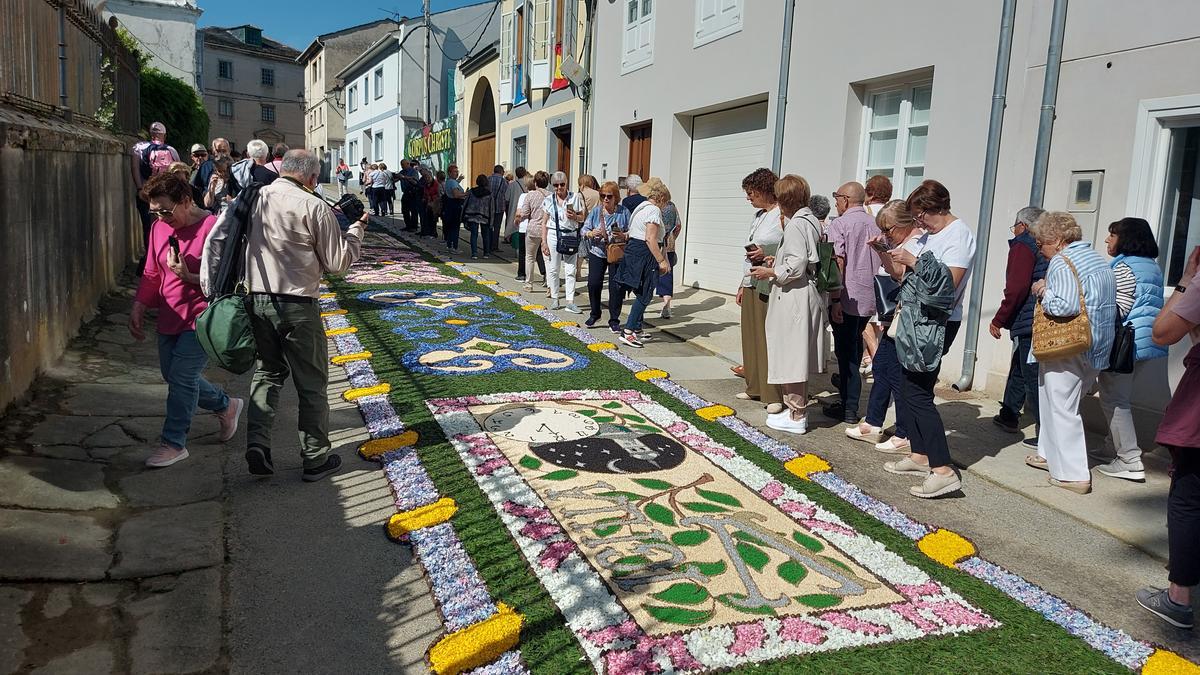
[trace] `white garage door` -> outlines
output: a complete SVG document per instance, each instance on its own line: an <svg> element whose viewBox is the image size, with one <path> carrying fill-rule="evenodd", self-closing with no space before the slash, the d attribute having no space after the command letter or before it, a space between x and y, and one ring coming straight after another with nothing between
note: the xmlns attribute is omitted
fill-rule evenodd
<svg viewBox="0 0 1200 675"><path fill-rule="evenodd" d="M728 293L735 292L742 275L745 242L754 211L745 198L740 181L758 167L769 166L768 135L766 130L767 104L762 103L695 117L694 121L687 215L685 221L683 257L683 280L685 285Z"/></svg>

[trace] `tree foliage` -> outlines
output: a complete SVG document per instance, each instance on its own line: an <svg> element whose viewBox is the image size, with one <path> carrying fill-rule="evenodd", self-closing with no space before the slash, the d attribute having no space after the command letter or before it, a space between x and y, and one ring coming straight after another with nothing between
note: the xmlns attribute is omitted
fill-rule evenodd
<svg viewBox="0 0 1200 675"><path fill-rule="evenodd" d="M144 67L141 72L140 108L142 129L147 129L154 121L161 121L168 129L168 142L178 150L182 159L192 144L199 143L207 146L210 123L210 119L197 92L187 83L157 69Z"/></svg>

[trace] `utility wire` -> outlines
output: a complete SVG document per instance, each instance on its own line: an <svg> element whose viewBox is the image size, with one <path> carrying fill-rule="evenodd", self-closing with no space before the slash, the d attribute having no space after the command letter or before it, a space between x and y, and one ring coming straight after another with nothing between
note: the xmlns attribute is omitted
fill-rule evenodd
<svg viewBox="0 0 1200 675"><path fill-rule="evenodd" d="M496 14L501 4L500 0L495 0L492 11L484 22L481 31L474 44L463 54L456 57L453 57L447 53L444 46L441 42L436 31L431 31L434 41L437 45L439 50L447 60L456 62L465 57L473 53L480 43Z"/></svg>

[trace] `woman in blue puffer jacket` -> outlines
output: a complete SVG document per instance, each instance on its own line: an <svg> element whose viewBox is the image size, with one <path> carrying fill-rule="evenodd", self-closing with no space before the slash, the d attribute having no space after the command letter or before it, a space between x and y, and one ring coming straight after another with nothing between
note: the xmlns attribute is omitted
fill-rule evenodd
<svg viewBox="0 0 1200 675"><path fill-rule="evenodd" d="M1149 361L1167 356L1167 349L1157 345L1151 340L1152 326L1164 303L1164 281L1162 271L1157 261L1159 250L1149 224L1141 218L1126 217L1109 225L1109 236L1105 240L1116 282L1116 301L1121 323L1132 323L1135 333L1135 370L1128 374L1102 372L1099 377L1101 405L1109 425L1109 439L1116 455L1115 460L1095 468L1104 475L1140 482L1144 481L1145 475L1131 409L1131 398L1134 381Z"/></svg>

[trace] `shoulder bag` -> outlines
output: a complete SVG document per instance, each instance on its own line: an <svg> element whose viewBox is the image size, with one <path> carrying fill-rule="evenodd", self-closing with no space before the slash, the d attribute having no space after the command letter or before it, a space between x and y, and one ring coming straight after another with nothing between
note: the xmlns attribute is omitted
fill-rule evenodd
<svg viewBox="0 0 1200 675"><path fill-rule="evenodd" d="M826 236L822 234L818 225L806 216L802 216L813 228L817 234L816 239L819 260L814 276L818 292L824 293L842 288L840 275L835 258L833 244L828 241Z"/></svg>
<svg viewBox="0 0 1200 675"><path fill-rule="evenodd" d="M561 229L561 225L559 215L560 209L555 201L553 205L553 209L555 221L556 240L555 251L564 256L572 256L577 254L580 248L581 238L578 230L568 234L564 234Z"/></svg>
<svg viewBox="0 0 1200 675"><path fill-rule="evenodd" d="M1112 348L1109 367L1104 371L1121 374L1129 374L1133 372L1136 356L1135 331L1132 323L1122 323L1118 316Z"/></svg>
<svg viewBox="0 0 1200 675"><path fill-rule="evenodd" d="M1036 306L1034 318L1031 350L1038 361L1058 360L1084 353L1092 347L1092 335L1081 280L1073 263L1064 255L1064 260L1076 279L1079 296L1080 312L1077 316L1060 318L1046 314L1040 298Z"/></svg>
<svg viewBox="0 0 1200 675"><path fill-rule="evenodd" d="M612 229L608 225L606 217L603 210L603 206L596 206L599 211L599 218L603 220L604 226L608 231L608 243L606 247L606 258L608 263L613 264L619 262L624 256L629 237L627 233Z"/></svg>
<svg viewBox="0 0 1200 675"><path fill-rule="evenodd" d="M249 298L245 282L246 274L244 263L252 222L252 212L261 184L252 182L239 195L227 210L225 217L230 221L211 284L208 305L195 321L195 334L202 348L212 361L223 369L236 374L245 373L256 364L257 346L250 321ZM209 247L206 242L205 256L209 254ZM208 237L214 237L215 227Z"/></svg>
<svg viewBox="0 0 1200 675"><path fill-rule="evenodd" d="M880 322L887 322L892 321L898 306L899 295L901 283L897 281L889 274L875 274L874 279L874 290L877 312Z"/></svg>

